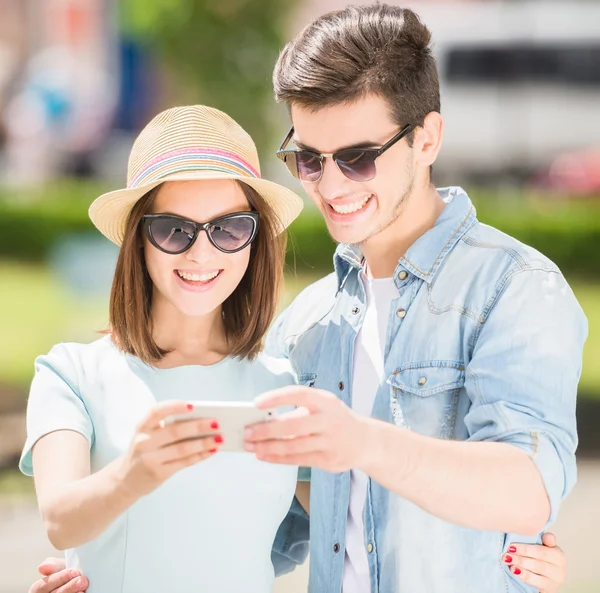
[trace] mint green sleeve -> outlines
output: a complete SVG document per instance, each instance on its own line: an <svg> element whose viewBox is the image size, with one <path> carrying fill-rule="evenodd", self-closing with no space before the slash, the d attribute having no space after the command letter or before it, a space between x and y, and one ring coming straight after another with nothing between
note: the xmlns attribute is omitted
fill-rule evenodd
<svg viewBox="0 0 600 593"><path fill-rule="evenodd" d="M58 430L70 430L82 434L88 441L90 448L93 444L93 425L79 390L77 371L77 364L66 345L60 344L51 349L49 354L37 358L35 362L35 373L31 386L27 408L27 435L19 465L20 470L26 475L33 476L32 457L32 449L36 442L45 435Z"/></svg>

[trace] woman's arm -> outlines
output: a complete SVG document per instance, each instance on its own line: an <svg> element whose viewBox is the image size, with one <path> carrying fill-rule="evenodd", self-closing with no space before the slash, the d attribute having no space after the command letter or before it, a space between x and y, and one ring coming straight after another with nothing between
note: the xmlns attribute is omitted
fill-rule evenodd
<svg viewBox="0 0 600 593"><path fill-rule="evenodd" d="M88 441L81 434L68 430L59 430L51 433L41 438L35 445L32 453L36 491L40 510L50 542L59 550L76 547L89 541L101 533L137 499L122 484L122 458L118 459L93 475L90 475L90 461Z"/></svg>
<svg viewBox="0 0 600 593"><path fill-rule="evenodd" d="M306 481L298 481L296 490L295 495L298 501L304 509L306 513L310 515L310 482Z"/></svg>
<svg viewBox="0 0 600 593"><path fill-rule="evenodd" d="M214 437L219 433L215 419L199 419L165 425L163 421L168 415L185 413L188 409L186 402L166 402L154 406L146 418L138 427L129 451L94 474L90 474L90 457L88 441L79 433L69 430L56 430L39 439L33 449L33 465L38 502L50 542L58 549L62 550L79 546L98 536L120 515L141 497L151 492L176 472L212 456L217 450L218 445ZM197 434L210 434L209 438L195 438Z"/></svg>

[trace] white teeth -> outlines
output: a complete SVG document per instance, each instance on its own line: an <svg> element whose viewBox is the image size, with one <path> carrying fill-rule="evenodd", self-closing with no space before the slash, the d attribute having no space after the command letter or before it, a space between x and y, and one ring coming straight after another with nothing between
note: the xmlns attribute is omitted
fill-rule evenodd
<svg viewBox="0 0 600 593"><path fill-rule="evenodd" d="M180 277L186 280L198 282L199 281L205 282L214 279L219 273L219 271L207 274L196 274L184 272L178 270L177 272Z"/></svg>
<svg viewBox="0 0 600 593"><path fill-rule="evenodd" d="M341 214L348 214L356 212L364 207L371 197L372 196L367 196L361 200L351 203L343 205L338 205L330 204L335 212Z"/></svg>

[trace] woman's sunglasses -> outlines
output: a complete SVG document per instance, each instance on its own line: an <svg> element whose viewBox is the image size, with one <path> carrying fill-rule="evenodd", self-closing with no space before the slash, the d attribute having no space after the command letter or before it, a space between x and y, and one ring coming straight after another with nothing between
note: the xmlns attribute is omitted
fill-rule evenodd
<svg viewBox="0 0 600 593"><path fill-rule="evenodd" d="M173 215L163 214L147 214L142 217L145 235L153 246L165 253L174 255L183 253L192 247L201 231L205 231L212 245L220 251L228 254L240 251L249 245L256 237L259 225L259 214L255 212L239 212L226 215L205 223L199 223Z"/></svg>
<svg viewBox="0 0 600 593"><path fill-rule="evenodd" d="M341 150L335 153L319 153L308 149L294 150L284 150L294 134L294 127L292 127L277 152L277 156L285 163L293 176L302 181L312 183L318 182L322 176L325 157L332 158L341 172L348 178L357 182L364 182L372 180L376 174L375 160L410 132L415 127L409 123L384 145L380 148L350 148Z"/></svg>

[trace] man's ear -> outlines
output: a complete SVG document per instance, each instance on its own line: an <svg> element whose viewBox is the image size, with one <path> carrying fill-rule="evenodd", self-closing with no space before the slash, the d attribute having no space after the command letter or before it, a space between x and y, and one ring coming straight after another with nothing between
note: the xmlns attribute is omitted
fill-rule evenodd
<svg viewBox="0 0 600 593"><path fill-rule="evenodd" d="M413 149L415 153L415 161L420 165L424 167L430 167L436 160L441 147L443 135L444 122L440 113L436 112L430 112L425 118L422 127L417 128L413 145Z"/></svg>

